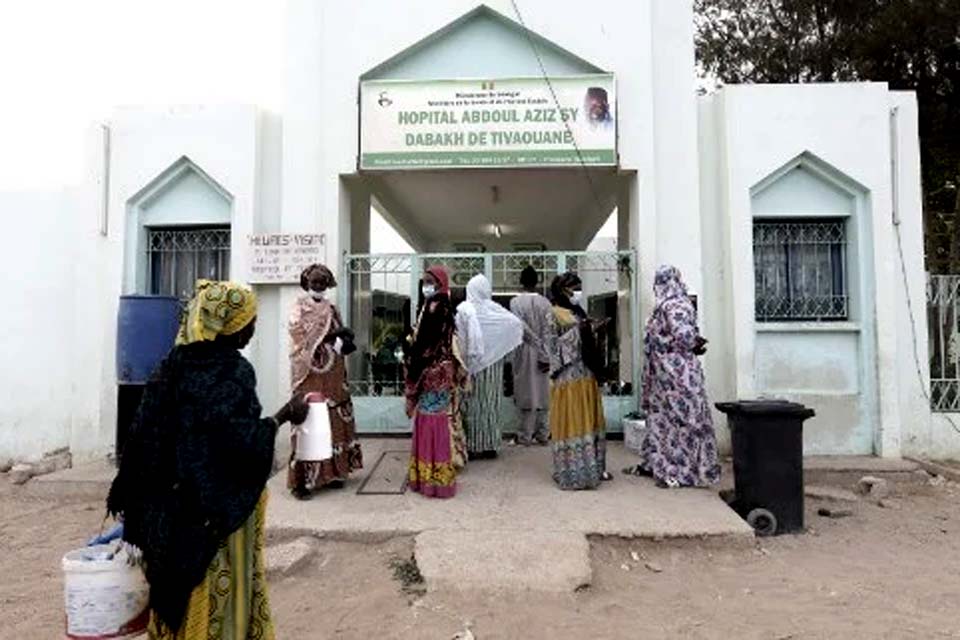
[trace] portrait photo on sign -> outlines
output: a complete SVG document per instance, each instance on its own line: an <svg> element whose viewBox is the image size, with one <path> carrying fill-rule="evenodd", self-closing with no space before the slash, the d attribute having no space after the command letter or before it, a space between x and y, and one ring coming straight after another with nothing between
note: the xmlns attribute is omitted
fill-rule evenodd
<svg viewBox="0 0 960 640"><path fill-rule="evenodd" d="M604 127L611 126L613 122L613 116L609 102L608 94L606 89L599 87L590 87L587 91L584 102L584 109L591 127Z"/></svg>

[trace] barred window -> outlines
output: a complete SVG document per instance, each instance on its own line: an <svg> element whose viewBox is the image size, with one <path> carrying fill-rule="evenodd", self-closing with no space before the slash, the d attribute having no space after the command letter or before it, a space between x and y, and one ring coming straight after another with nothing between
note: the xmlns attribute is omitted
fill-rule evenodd
<svg viewBox="0 0 960 640"><path fill-rule="evenodd" d="M758 220L754 222L753 238L756 298L755 318L761 322L788 321L840 321L848 319L849 311L846 266L846 222L842 219L820 219L807 221L782 221Z"/></svg>
<svg viewBox="0 0 960 640"><path fill-rule="evenodd" d="M147 230L148 293L154 295L170 295L186 299L192 296L196 280L200 278L218 280L229 279L230 246L231 234L229 227L183 227L179 228L153 228Z"/></svg>

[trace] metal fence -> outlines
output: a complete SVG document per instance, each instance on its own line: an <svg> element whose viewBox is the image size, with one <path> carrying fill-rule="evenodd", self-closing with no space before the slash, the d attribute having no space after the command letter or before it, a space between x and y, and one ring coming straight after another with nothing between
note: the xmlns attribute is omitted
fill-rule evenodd
<svg viewBox="0 0 960 640"><path fill-rule="evenodd" d="M931 409L936 412L960 412L960 275L935 275L929 277L927 290L929 346L931 383Z"/></svg>
<svg viewBox="0 0 960 640"><path fill-rule="evenodd" d="M401 344L416 312L419 281L426 268L432 265L442 265L449 269L453 301L457 303L465 297L465 286L474 275L485 274L491 282L495 300L507 307L511 298L521 292L520 273L528 264L537 269L541 277L538 289L546 294L553 276L568 271L576 272L584 282L584 291L592 315L613 317L604 346L613 383L607 389L609 394L622 393L625 386L632 394L635 345L632 328L637 322L636 302L633 295L634 260L632 252L539 252L535 253L432 254L362 254L345 256L344 272L348 284L341 292L341 306L357 336L358 352L351 356L349 369L351 392L360 396L396 396L402 393Z"/></svg>

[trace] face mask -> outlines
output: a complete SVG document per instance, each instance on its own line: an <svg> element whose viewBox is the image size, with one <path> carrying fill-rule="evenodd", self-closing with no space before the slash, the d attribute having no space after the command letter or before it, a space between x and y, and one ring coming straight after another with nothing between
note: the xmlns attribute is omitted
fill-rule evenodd
<svg viewBox="0 0 960 640"><path fill-rule="evenodd" d="M582 291L577 290L573 292L570 298L571 303L578 306L582 303Z"/></svg>
<svg viewBox="0 0 960 640"><path fill-rule="evenodd" d="M431 285L423 285L422 289L422 293L424 298L428 299L433 297L436 292L435 286Z"/></svg>
<svg viewBox="0 0 960 640"><path fill-rule="evenodd" d="M325 300L325 291L311 291L310 295L311 295L312 299L318 302Z"/></svg>

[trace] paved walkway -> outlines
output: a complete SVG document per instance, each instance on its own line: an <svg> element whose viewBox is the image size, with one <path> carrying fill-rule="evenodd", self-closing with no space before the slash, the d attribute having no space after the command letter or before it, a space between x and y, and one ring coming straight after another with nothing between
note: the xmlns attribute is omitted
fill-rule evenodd
<svg viewBox="0 0 960 640"><path fill-rule="evenodd" d="M304 502L293 499L285 489L285 474L279 473L270 481L271 497L268 515L268 527L343 537L382 537L433 530L512 530L570 531L588 535L659 538L717 536L753 536L748 526L721 501L715 492L706 490L664 490L656 488L651 480L624 476L619 470L633 462L633 456L619 443L611 442L607 465L616 478L596 491L564 492L557 489L551 478L551 456L549 448L505 447L498 460L473 461L459 478L459 494L451 500L428 499L410 491L402 495L359 495L355 493L369 469L354 475L343 490L325 490ZM365 461L370 468L384 450L406 451L409 445L407 439L362 440Z"/></svg>
<svg viewBox="0 0 960 640"><path fill-rule="evenodd" d="M616 477L596 491L562 492L552 482L550 448L506 447L498 460L471 462L460 478L459 494L451 500L428 499L410 491L402 495L356 495L368 469L352 478L344 489L322 491L306 503L293 499L286 490L284 473L271 480L271 497L267 521L271 533L284 537L307 534L354 540L384 539L398 535L417 535L416 558L429 588L531 589L545 591L570 591L590 582L588 535L659 539L711 537L739 545L753 540L753 531L710 490L658 490L651 480L624 476L619 470L633 462L633 456L619 443L610 442L607 464ZM406 451L408 440L363 440L364 457L371 468L383 451Z"/></svg>

